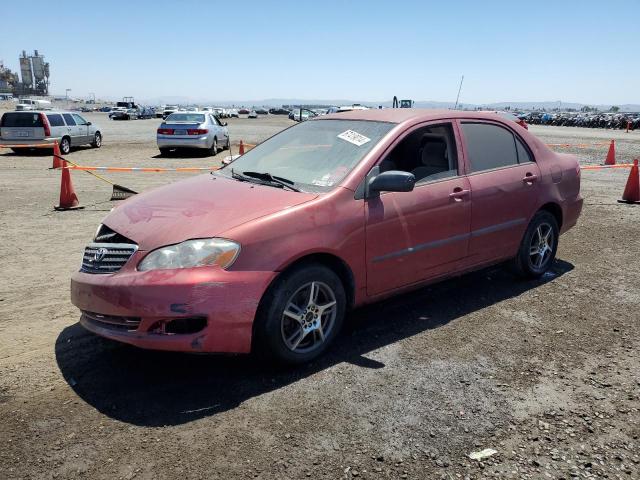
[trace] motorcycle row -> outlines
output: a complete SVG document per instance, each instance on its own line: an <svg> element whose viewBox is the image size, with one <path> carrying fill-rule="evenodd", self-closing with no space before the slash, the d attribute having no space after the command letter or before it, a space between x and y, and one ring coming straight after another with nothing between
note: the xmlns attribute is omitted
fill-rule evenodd
<svg viewBox="0 0 640 480"><path fill-rule="evenodd" d="M519 115L519 118L525 121L529 124L540 125L571 126L593 128L620 129L627 129L631 130L640 129L640 113L584 113L570 112L560 113L538 112L530 112Z"/></svg>

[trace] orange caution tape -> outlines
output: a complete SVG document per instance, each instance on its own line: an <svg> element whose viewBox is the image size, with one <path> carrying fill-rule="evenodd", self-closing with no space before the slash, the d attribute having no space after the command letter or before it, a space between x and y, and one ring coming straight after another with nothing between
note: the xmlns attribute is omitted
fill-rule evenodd
<svg viewBox="0 0 640 480"><path fill-rule="evenodd" d="M45 143L41 144L22 144L4 145L0 145L0 148L53 148L53 144Z"/></svg>
<svg viewBox="0 0 640 480"><path fill-rule="evenodd" d="M625 164L605 165L591 165L581 166L580 169L583 170L599 170L603 169L622 168L630 168L634 165L630 163Z"/></svg>
<svg viewBox="0 0 640 480"><path fill-rule="evenodd" d="M545 144L550 147L569 148L594 148L598 147L609 146L611 142L597 142L595 143L589 143L571 144L567 143L549 144Z"/></svg>
<svg viewBox="0 0 640 480"><path fill-rule="evenodd" d="M117 172L154 172L158 173L171 172L186 172L209 171L215 171L221 167L191 167L169 168L138 167L104 167L100 166L98 167L90 166L72 165L63 167L63 168L71 170L96 171Z"/></svg>

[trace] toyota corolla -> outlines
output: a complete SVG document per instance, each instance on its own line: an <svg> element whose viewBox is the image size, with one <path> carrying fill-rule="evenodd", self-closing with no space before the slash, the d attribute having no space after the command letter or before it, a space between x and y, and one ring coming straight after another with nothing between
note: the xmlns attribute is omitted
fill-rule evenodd
<svg viewBox="0 0 640 480"><path fill-rule="evenodd" d="M509 260L515 271L525 277L541 277L553 264L560 235L575 225L581 211L580 170L575 156L555 153L525 129L492 113L406 109L362 110L324 116L284 130L216 172L195 177L137 195L113 210L102 222L92 242L86 247L80 270L71 277L71 300L81 311L81 324L95 334L144 348L194 352L263 352L280 361L302 364L322 354L332 343L350 309L452 276Z"/></svg>

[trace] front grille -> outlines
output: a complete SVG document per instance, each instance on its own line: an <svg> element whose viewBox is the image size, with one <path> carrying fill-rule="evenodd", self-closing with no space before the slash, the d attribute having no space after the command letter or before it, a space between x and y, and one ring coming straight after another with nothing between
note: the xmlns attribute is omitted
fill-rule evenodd
<svg viewBox="0 0 640 480"><path fill-rule="evenodd" d="M118 243L135 244L135 242L113 230L105 224L101 224L95 237L93 242L102 243Z"/></svg>
<svg viewBox="0 0 640 480"><path fill-rule="evenodd" d="M82 316L85 321L107 329L122 331L133 331L137 330L141 321L140 317L135 317L113 316L100 314L86 311L82 311Z"/></svg>
<svg viewBox="0 0 640 480"><path fill-rule="evenodd" d="M126 243L91 243L85 249L81 269L82 272L96 274L103 274L114 273L120 270L134 253L139 249L137 245Z"/></svg>

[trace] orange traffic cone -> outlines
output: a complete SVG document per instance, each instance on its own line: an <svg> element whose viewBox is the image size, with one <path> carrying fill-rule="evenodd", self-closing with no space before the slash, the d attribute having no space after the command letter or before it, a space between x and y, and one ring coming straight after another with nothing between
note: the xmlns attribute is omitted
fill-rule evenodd
<svg viewBox="0 0 640 480"><path fill-rule="evenodd" d="M618 202L623 203L640 204L640 177L638 164L638 160L635 159L628 178L622 197Z"/></svg>
<svg viewBox="0 0 640 480"><path fill-rule="evenodd" d="M79 200L74 189L69 169L62 167L59 205L53 207L54 209L60 211L78 209L85 208L79 205Z"/></svg>
<svg viewBox="0 0 640 480"><path fill-rule="evenodd" d="M53 161L51 169L55 169L62 168L65 166L66 162L63 160L57 141L54 142L53 153Z"/></svg>
<svg viewBox="0 0 640 480"><path fill-rule="evenodd" d="M243 141L241 140L240 139L239 150L239 155L243 155L245 153Z"/></svg>
<svg viewBox="0 0 640 480"><path fill-rule="evenodd" d="M605 162L605 165L614 165L616 164L615 153L615 142L616 141L612 140L611 141L607 155Z"/></svg>

